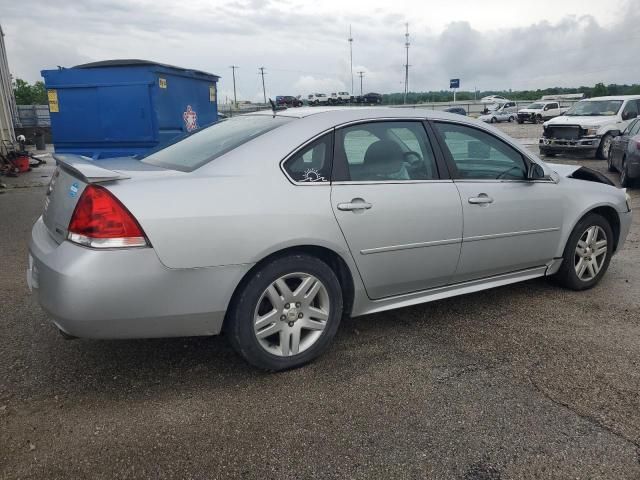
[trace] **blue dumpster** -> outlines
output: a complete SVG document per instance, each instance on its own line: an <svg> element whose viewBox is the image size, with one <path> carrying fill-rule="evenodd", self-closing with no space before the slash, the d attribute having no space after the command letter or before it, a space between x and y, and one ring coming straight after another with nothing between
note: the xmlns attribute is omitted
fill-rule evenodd
<svg viewBox="0 0 640 480"><path fill-rule="evenodd" d="M217 121L217 75L143 60L111 60L80 65L76 67L42 71L48 95L53 141L56 152L81 154L95 159L139 154L170 142L178 136L198 129Z"/></svg>

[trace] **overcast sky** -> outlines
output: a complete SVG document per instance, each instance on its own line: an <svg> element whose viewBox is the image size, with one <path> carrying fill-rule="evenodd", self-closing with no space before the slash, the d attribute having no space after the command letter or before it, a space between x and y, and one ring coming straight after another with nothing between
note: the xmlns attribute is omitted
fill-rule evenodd
<svg viewBox="0 0 640 480"><path fill-rule="evenodd" d="M410 90L417 91L447 88L449 78L461 77L461 89L520 89L616 83L640 83L640 64L637 47L640 43L640 11L637 0L431 0L357 1L237 0L226 2L207 0L0 0L0 23L3 27L12 75L30 81L40 80L40 70L114 58L142 58L220 74L219 100L232 95L231 64L237 65L238 99L257 100L263 97L258 67L265 66L268 96L351 90L348 33L352 26L354 71L364 71L364 90L384 93L403 91L404 22L410 22ZM354 74L355 92L359 93L359 78Z"/></svg>

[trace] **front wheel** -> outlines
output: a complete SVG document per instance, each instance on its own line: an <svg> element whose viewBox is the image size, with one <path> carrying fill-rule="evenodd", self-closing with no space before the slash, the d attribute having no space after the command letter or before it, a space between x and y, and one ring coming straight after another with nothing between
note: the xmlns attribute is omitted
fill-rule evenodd
<svg viewBox="0 0 640 480"><path fill-rule="evenodd" d="M612 144L613 138L610 134L606 134L602 139L599 147L596 153L596 157L601 160L607 160Z"/></svg>
<svg viewBox="0 0 640 480"><path fill-rule="evenodd" d="M231 306L227 329L232 345L236 351L254 366L271 371L279 371L299 367L315 359L326 349L336 333L342 316L343 302L340 284L334 272L327 264L315 257L304 254L293 254L274 259L258 269L244 287Z"/></svg>
<svg viewBox="0 0 640 480"><path fill-rule="evenodd" d="M563 256L563 262L556 276L557 280L562 286L574 290L583 290L591 288L597 284L605 273L609 265L613 249L613 233L611 227L606 219L600 215L591 212L579 221L569 238Z"/></svg>
<svg viewBox="0 0 640 480"><path fill-rule="evenodd" d="M628 188L632 187L633 183L633 181L629 178L628 171L628 166L625 158L623 161L621 168L620 175L620 183L622 188Z"/></svg>
<svg viewBox="0 0 640 480"><path fill-rule="evenodd" d="M492 117L490 121L490 123L496 123L497 121L496 117Z"/></svg>
<svg viewBox="0 0 640 480"><path fill-rule="evenodd" d="M610 172L614 172L616 171L615 167L613 163L612 152L611 148L609 151L609 153L607 156L607 170Z"/></svg>

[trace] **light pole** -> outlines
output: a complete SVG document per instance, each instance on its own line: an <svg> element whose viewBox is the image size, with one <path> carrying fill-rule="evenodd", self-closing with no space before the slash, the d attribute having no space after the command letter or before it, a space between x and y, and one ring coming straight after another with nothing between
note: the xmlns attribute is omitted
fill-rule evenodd
<svg viewBox="0 0 640 480"><path fill-rule="evenodd" d="M264 72L264 68L266 67L259 67L260 72L262 79L263 93L264 101L265 105L267 102L266 97L266 93L264 77L265 73Z"/></svg>
<svg viewBox="0 0 640 480"><path fill-rule="evenodd" d="M363 92L363 76L365 72L363 71L358 71L357 73L359 74L360 80L360 95L362 98Z"/></svg>
<svg viewBox="0 0 640 480"><path fill-rule="evenodd" d="M229 66L232 70L233 83L234 97L234 105L237 110L237 102L236 89L236 85L235 70L240 67L233 65Z"/></svg>
<svg viewBox="0 0 640 480"><path fill-rule="evenodd" d="M351 29L351 25L350 24L349 34L349 38L348 38L350 49L350 65L351 87L351 92L353 95L354 85L353 66L353 62L352 47L353 41Z"/></svg>

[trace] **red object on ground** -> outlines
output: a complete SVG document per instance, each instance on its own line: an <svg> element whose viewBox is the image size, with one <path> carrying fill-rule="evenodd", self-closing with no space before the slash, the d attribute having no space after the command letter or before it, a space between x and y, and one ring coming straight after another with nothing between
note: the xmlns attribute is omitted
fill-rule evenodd
<svg viewBox="0 0 640 480"><path fill-rule="evenodd" d="M21 173L29 171L30 167L30 161L28 156L18 156L13 162L15 166L18 170Z"/></svg>

